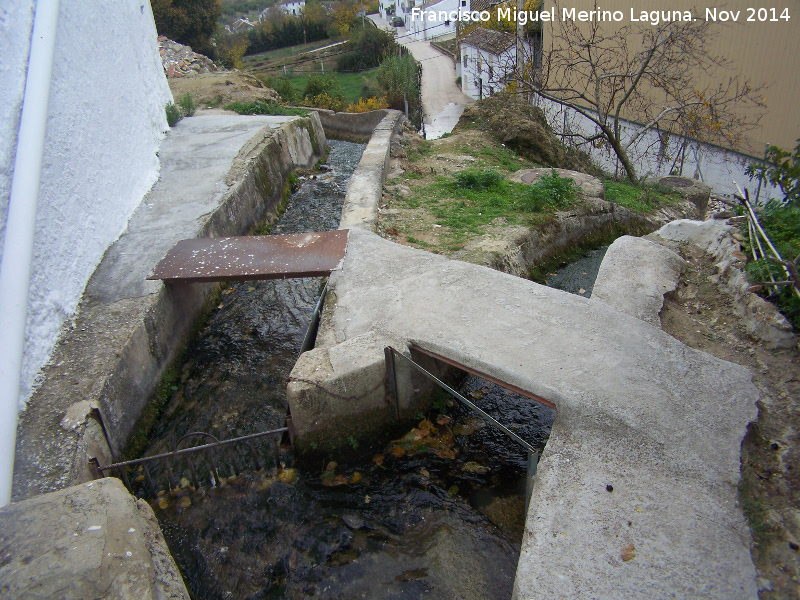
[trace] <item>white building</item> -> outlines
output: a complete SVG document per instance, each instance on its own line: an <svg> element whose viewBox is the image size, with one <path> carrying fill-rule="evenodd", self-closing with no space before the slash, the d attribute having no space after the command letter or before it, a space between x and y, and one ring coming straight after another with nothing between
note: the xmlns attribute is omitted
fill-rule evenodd
<svg viewBox="0 0 800 600"><path fill-rule="evenodd" d="M462 80L462 92L473 99L482 99L502 90L513 75L516 67L516 36L510 33L481 28L477 28L463 37L460 46L460 72ZM525 56L529 55L531 48L525 43Z"/></svg>
<svg viewBox="0 0 800 600"><path fill-rule="evenodd" d="M112 3L102 0L61 1L58 11L47 11L54 4L41 0L18 0L0 4L0 219L0 260L4 290L0 295L0 336L3 340L0 373L4 402L14 359L12 333L18 323L25 323L19 403L20 407L29 396L35 377L50 355L63 325L72 317L87 282L108 247L124 232L130 215L159 177L158 149L167 129L164 105L173 101L159 57L156 31L149 1L121 0ZM9 288L25 289L25 285L8 283L25 279L16 272L30 265L28 305L8 299ZM21 242L20 210L35 218L31 241ZM44 50L48 39L54 40L54 51ZM30 155L41 155L41 167ZM41 75L40 89L33 87Z"/></svg>
<svg viewBox="0 0 800 600"><path fill-rule="evenodd" d="M305 0L286 0L288 1L281 2L273 6L266 8L260 13L259 18L260 22L266 20L270 10L274 8L280 10L286 14L295 16L299 16L302 12L305 6Z"/></svg>
<svg viewBox="0 0 800 600"><path fill-rule="evenodd" d="M398 0L398 15L404 19L406 28L414 40L429 40L435 38L453 38L456 33L456 28L463 13L470 11L470 0L430 0L426 2L420 2L413 0Z"/></svg>

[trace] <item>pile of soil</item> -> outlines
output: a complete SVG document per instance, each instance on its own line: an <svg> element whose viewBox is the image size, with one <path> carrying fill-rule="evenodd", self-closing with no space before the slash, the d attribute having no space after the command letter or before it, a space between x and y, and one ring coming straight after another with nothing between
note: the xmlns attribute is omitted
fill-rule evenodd
<svg viewBox="0 0 800 600"><path fill-rule="evenodd" d="M484 99L475 104L465 108L459 126L482 125L499 141L505 144L535 163L588 173L599 177L600 173L592 163L589 155L582 151L564 146L551 129L541 108L534 106L512 95L501 93Z"/></svg>
<svg viewBox="0 0 800 600"><path fill-rule="evenodd" d="M223 107L233 102L251 102L255 101L272 102L281 102L278 94L255 77L237 70L206 73L179 78L169 78L168 82L173 95L176 101L187 92L191 94L194 101L202 107Z"/></svg>

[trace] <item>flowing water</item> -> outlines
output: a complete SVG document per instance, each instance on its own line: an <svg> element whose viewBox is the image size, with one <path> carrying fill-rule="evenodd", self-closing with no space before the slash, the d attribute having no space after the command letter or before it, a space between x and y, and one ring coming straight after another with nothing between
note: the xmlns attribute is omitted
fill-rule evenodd
<svg viewBox="0 0 800 600"><path fill-rule="evenodd" d="M186 478L152 502L166 538L194 599L248 598L377 598L510 599L524 520L526 451L446 396L440 396L429 415L421 415L415 428L373 455L341 464L325 461L316 468L292 468L291 447L285 443L278 449L277 465L270 459L261 471L252 466L237 476L220 463L224 484L214 488L207 482L197 490ZM226 439L283 426L287 408L284 385L296 358L322 285L318 278L238 283L223 290L220 302L191 346L178 383L154 434L147 455L172 450L187 433L201 431ZM348 179L363 152L363 145L332 141L327 171L305 179L272 231L281 234L336 228ZM462 381L460 391L536 447L543 447L553 420L553 411L477 378L468 376ZM248 464L246 455L236 457L240 466Z"/></svg>

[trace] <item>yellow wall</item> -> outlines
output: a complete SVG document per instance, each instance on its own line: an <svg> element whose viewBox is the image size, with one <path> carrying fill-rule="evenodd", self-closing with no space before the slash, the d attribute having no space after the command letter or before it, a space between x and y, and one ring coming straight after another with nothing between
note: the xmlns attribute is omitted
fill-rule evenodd
<svg viewBox="0 0 800 600"><path fill-rule="evenodd" d="M714 51L731 62L731 68L723 73L726 79L733 74L748 79L756 86L765 84L769 86L764 93L767 108L759 126L747 134L748 140L742 146L733 149L761 157L766 143L792 149L800 135L800 0L784 0L774 3L755 2L751 0L709 0L705 4L683 0L598 0L597 4L601 10L621 11L625 18L617 24L612 21L604 26L615 27L628 24L647 27L647 23L631 23L631 8L637 16L643 10L691 10L704 19L707 7L741 12L736 23L716 23L712 25ZM775 7L779 16L786 7L791 18L787 21L781 19L777 22L746 22L750 13L748 7L758 8L767 4ZM595 4L594 0L563 0L555 4L561 7L574 7L578 10L592 10ZM545 0L545 8L549 9L554 4L553 0ZM544 35L548 35L553 25L545 24ZM559 19L562 11L558 8L557 13ZM549 43L545 37L545 49Z"/></svg>

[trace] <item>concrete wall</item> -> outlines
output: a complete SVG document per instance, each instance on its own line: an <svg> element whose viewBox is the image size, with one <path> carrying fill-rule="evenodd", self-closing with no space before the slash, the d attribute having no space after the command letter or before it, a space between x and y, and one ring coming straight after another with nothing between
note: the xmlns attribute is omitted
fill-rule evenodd
<svg viewBox="0 0 800 600"><path fill-rule="evenodd" d="M378 124L389 114L395 112L385 109L359 113L336 112L325 109L316 109L327 137L364 138L369 139Z"/></svg>
<svg viewBox="0 0 800 600"><path fill-rule="evenodd" d="M149 3L135 0L110 3L99 0L84 0L80 2L62 1L60 7L37 219L23 373L21 403L28 397L37 372L47 360L64 322L73 315L85 285L109 245L124 231L129 216L159 176L157 151L167 127L163 106L172 99L158 56L155 27ZM4 228L27 65L34 1L4 2L0 12L0 61L0 228Z"/></svg>

